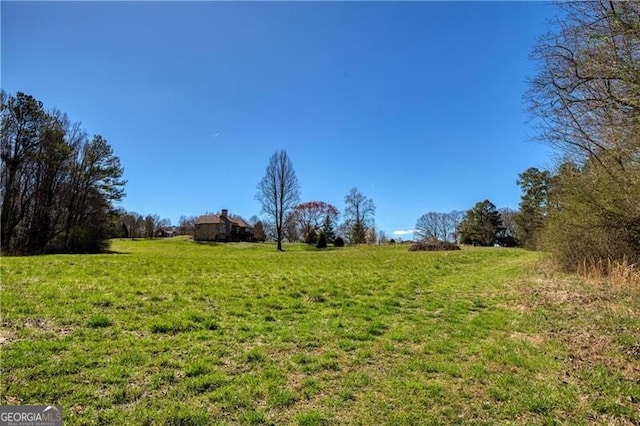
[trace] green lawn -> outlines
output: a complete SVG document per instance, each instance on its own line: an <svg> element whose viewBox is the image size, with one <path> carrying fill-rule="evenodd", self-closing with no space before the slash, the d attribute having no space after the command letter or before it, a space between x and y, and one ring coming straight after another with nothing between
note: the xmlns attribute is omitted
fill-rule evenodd
<svg viewBox="0 0 640 426"><path fill-rule="evenodd" d="M286 253L277 253L272 245L252 244L206 245L176 239L151 241L113 241L111 254L2 258L1 399L2 404L62 404L66 424L452 424L551 424L638 424L640 420L640 310L637 293L587 285L569 277L549 277L537 266L541 255L516 249L479 248L445 253L408 252L406 246L362 247L319 251L302 245L285 246Z"/></svg>

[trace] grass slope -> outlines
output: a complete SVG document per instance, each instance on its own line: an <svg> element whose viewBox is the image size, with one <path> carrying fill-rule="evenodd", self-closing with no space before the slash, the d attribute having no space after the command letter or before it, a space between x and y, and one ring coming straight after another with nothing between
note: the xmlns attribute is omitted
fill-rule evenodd
<svg viewBox="0 0 640 426"><path fill-rule="evenodd" d="M591 287L566 278L550 279L534 269L539 254L509 249L472 249L443 253L408 253L405 246L362 247L320 251L292 244L286 253L277 253L272 246L259 244L203 245L178 239L158 241L113 241L113 255L63 255L2 259L1 404L62 404L66 424L384 424L519 423L632 424L640 422L640 311L636 294Z"/></svg>

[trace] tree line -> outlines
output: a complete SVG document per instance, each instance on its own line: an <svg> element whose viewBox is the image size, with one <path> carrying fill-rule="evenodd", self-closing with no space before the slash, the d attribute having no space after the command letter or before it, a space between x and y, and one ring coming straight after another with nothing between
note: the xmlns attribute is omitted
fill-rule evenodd
<svg viewBox="0 0 640 426"><path fill-rule="evenodd" d="M532 59L538 63L538 72L529 80L529 90L525 97L531 117L536 125L536 136L539 141L550 146L557 152L559 161L551 171L531 167L519 174L517 182L523 190L518 212L511 215L515 241L523 247L548 250L563 270L575 271L584 266L602 268L601 272L607 273L605 266L612 262L634 265L640 264L640 2L559 2L561 13L549 33L542 36L532 52ZM445 239L454 228L465 238L470 225L475 223L475 239L481 235L483 227L498 240L501 227L506 229L504 215L493 211L474 208L475 214L465 216L464 226L453 227L440 217L426 217L424 222L430 226L449 229L447 236L441 231L435 236Z"/></svg>
<svg viewBox="0 0 640 426"><path fill-rule="evenodd" d="M640 2L566 2L559 5L563 13L550 33L541 38L532 55L539 65L540 72L532 78L526 99L531 115L538 124L537 138L558 151L560 160L554 170L542 171L531 168L519 176L523 191L521 225L526 230L525 243L531 247L548 249L563 269L574 270L583 263L600 264L608 260L640 264Z"/></svg>
<svg viewBox="0 0 640 426"><path fill-rule="evenodd" d="M119 159L105 139L99 135L89 136L79 123L72 122L65 114L57 110L47 111L41 102L29 95L19 92L14 96L1 91L0 96L0 157L2 165L0 177L1 184L0 199L1 249L4 254L35 254L57 252L95 252L104 250L113 231L111 219L114 211L113 204L124 196L123 170Z"/></svg>
<svg viewBox="0 0 640 426"><path fill-rule="evenodd" d="M506 208L499 209L488 199L475 204L472 208L466 211L453 211L448 213L434 212L425 213L417 220L414 232L419 240L448 242L484 246L491 246L497 244L503 246L511 247L520 245L519 232L515 219L519 212Z"/></svg>

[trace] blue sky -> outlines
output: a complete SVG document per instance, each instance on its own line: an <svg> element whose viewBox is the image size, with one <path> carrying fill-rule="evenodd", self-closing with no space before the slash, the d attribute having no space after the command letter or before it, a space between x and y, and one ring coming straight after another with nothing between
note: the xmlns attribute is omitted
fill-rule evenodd
<svg viewBox="0 0 640 426"><path fill-rule="evenodd" d="M527 58L538 37L548 30L546 20L557 13L551 4L536 2L1 2L2 88L12 94L21 90L78 120L89 133L105 136L121 160L128 182L122 207L144 214L156 213L177 224L178 218L226 208L247 218L261 211L254 195L271 154L282 148L289 153L301 185L301 201L322 200L344 209L344 195L355 186L376 203L376 226L391 235L412 229L419 216L430 211L466 210L486 198L499 207L517 208L520 194L516 175L531 166L550 167L550 153L544 146L530 141L533 134L522 98L536 65Z"/></svg>

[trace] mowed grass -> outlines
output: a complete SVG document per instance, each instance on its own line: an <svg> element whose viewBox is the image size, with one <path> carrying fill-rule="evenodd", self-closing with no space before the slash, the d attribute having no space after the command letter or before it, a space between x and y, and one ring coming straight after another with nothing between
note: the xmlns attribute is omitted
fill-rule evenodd
<svg viewBox="0 0 640 426"><path fill-rule="evenodd" d="M205 245L179 239L148 241L113 241L111 255L63 255L2 259L1 404L61 404L66 424L303 424L555 424L638 424L640 420L640 312L637 292L586 285L570 277L549 277L536 267L541 255L520 250L490 248L441 253L408 252L405 246L365 247L319 250L302 245L286 245L287 253L277 253L272 245L253 244Z"/></svg>

